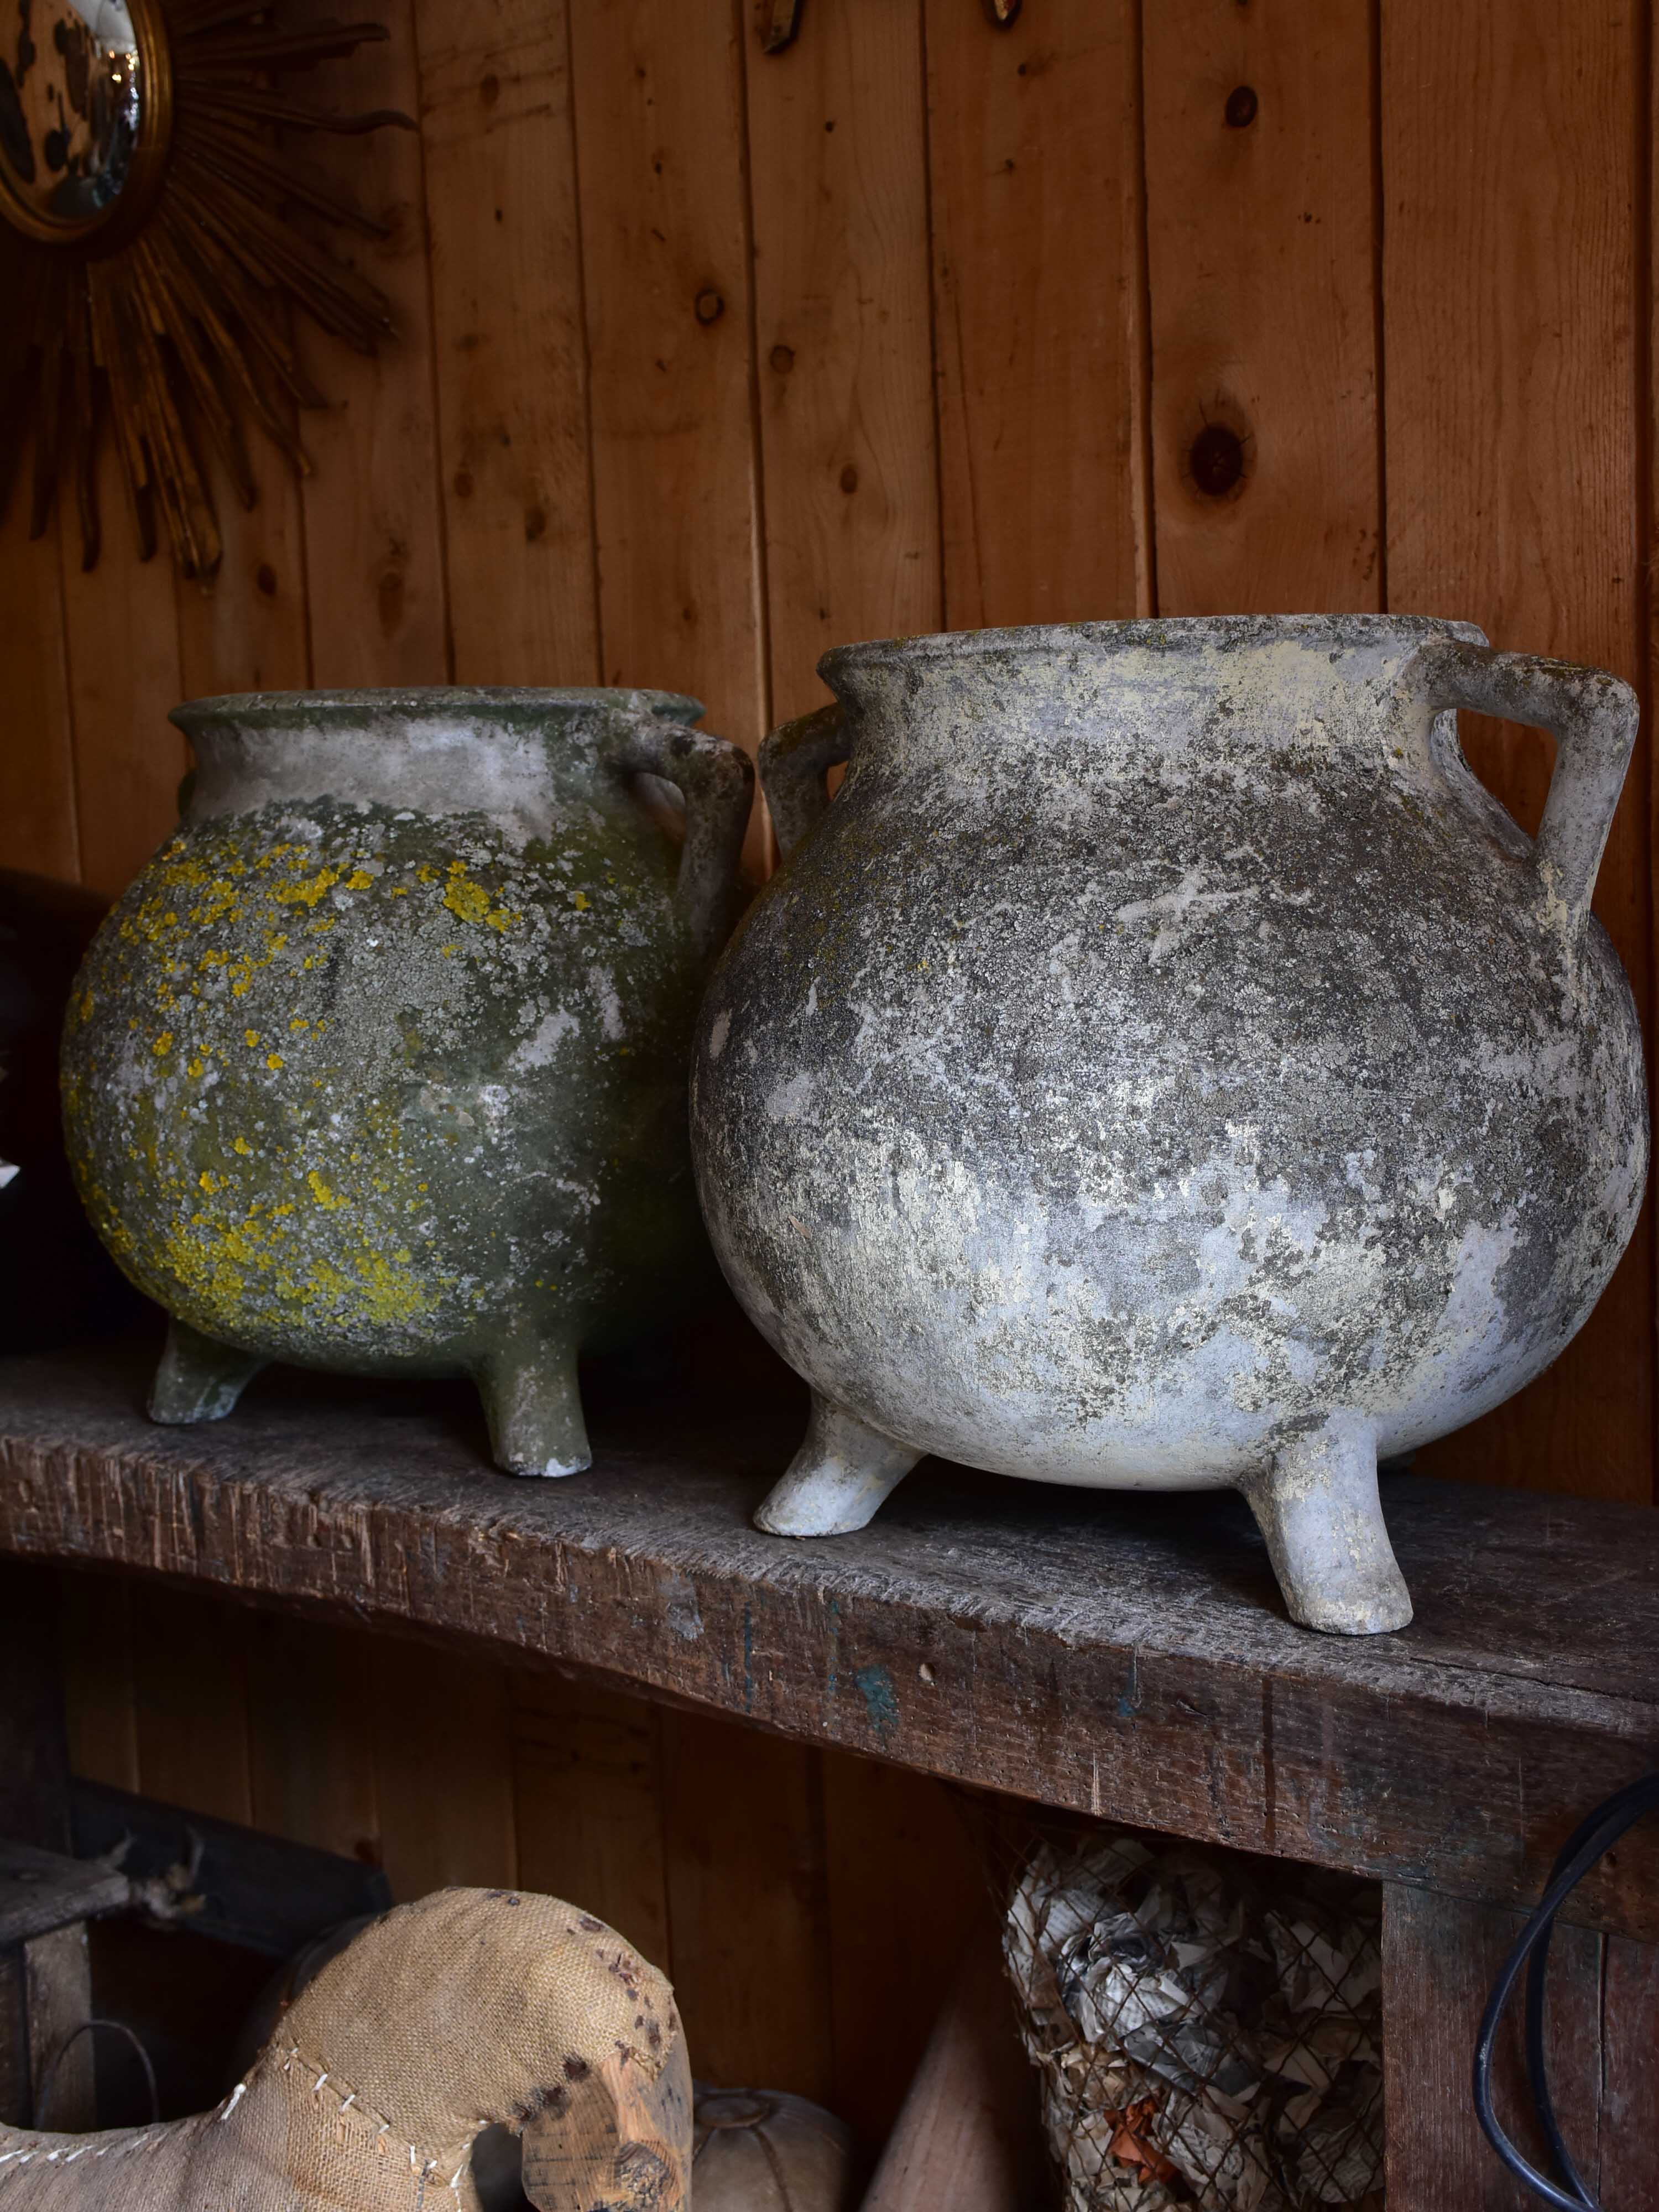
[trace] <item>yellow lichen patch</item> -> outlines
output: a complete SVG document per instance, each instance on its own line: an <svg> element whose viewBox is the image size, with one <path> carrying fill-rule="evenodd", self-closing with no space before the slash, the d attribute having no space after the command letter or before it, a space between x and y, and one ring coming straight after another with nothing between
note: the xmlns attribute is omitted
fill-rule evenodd
<svg viewBox="0 0 1659 2212"><path fill-rule="evenodd" d="M258 1265L265 1256L258 1249L265 1233L257 1225L257 1214L250 1214L240 1226L228 1228L222 1232L220 1241L224 1253L231 1259L244 1264Z"/></svg>
<svg viewBox="0 0 1659 2212"><path fill-rule="evenodd" d="M152 1047L153 1053L158 1056L163 1056L171 1051L173 1041L172 1032L163 1031L155 1039Z"/></svg>
<svg viewBox="0 0 1659 2212"><path fill-rule="evenodd" d="M279 1070L285 1064L283 1057L279 1053L272 1052L266 1055L264 1063L269 1070Z"/></svg>
<svg viewBox="0 0 1659 2212"><path fill-rule="evenodd" d="M302 904L313 908L331 887L340 880L339 870L325 866L312 878L283 885L272 894L277 902L287 904Z"/></svg>
<svg viewBox="0 0 1659 2212"><path fill-rule="evenodd" d="M351 1263L362 1287L356 1295L367 1318L382 1325L412 1320L428 1309L433 1302L417 1279L398 1271L410 1258L407 1251L400 1250L392 1256L398 1267L380 1254L364 1249L351 1256Z"/></svg>
<svg viewBox="0 0 1659 2212"><path fill-rule="evenodd" d="M483 887L458 876L448 885L442 901L444 906L464 920L480 923L486 920L489 908L489 898ZM461 863L452 863L452 874L459 870Z"/></svg>
<svg viewBox="0 0 1659 2212"><path fill-rule="evenodd" d="M290 1018L289 1025L291 1032L303 1031L308 1030L312 1025L306 1017L296 1016Z"/></svg>
<svg viewBox="0 0 1659 2212"><path fill-rule="evenodd" d="M199 1175L198 1181L199 1188L210 1194L223 1188L223 1181L209 1171L204 1170Z"/></svg>
<svg viewBox="0 0 1659 2212"><path fill-rule="evenodd" d="M318 1170L313 1170L307 1173L307 1182L318 1203L326 1209L334 1210L348 1206L349 1201L330 1188Z"/></svg>
<svg viewBox="0 0 1659 2212"><path fill-rule="evenodd" d="M255 962L250 955L243 954L227 964L233 977L232 994L237 996L245 994L250 988L252 976L257 971L270 965L270 959Z"/></svg>
<svg viewBox="0 0 1659 2212"><path fill-rule="evenodd" d="M257 1048L260 1042L259 1032L249 1027L244 1033L245 1042L249 1048Z"/></svg>
<svg viewBox="0 0 1659 2212"><path fill-rule="evenodd" d="M441 903L465 921L484 924L502 932L521 917L502 907L491 908L489 894L479 885L465 879L462 862L450 864L451 880Z"/></svg>
<svg viewBox="0 0 1659 2212"><path fill-rule="evenodd" d="M201 1078L206 1071L207 1060L204 1055L198 1054L188 1063L188 1073L191 1078L198 1079Z"/></svg>
<svg viewBox="0 0 1659 2212"><path fill-rule="evenodd" d="M245 1136L239 1135L234 1139L232 1149L240 1155L251 1155L253 1149Z"/></svg>
<svg viewBox="0 0 1659 2212"><path fill-rule="evenodd" d="M212 881L204 899L190 910L190 921L200 927L208 927L227 918L235 919L239 912L238 896L234 884L220 879Z"/></svg>
<svg viewBox="0 0 1659 2212"><path fill-rule="evenodd" d="M587 911L591 902L584 891L578 890L573 895L573 903L578 911Z"/></svg>
<svg viewBox="0 0 1659 2212"><path fill-rule="evenodd" d="M374 878L365 869L358 866L345 881L345 889L358 892L373 887Z"/></svg>
<svg viewBox="0 0 1659 2212"><path fill-rule="evenodd" d="M189 1224L173 1227L162 1237L163 1265L173 1273L191 1303L199 1308L210 1323L234 1324L246 1291L246 1279L232 1255L223 1250L221 1238L191 1232L208 1225L206 1217L196 1214Z"/></svg>

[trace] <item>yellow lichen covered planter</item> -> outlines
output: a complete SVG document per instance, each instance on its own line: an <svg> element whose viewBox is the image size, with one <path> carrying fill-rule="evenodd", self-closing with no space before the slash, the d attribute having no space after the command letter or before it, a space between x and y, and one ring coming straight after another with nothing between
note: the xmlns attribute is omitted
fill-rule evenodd
<svg viewBox="0 0 1659 2212"><path fill-rule="evenodd" d="M65 1124L76 1176L95 1225L125 1269L173 1318L150 1411L181 1422L228 1413L248 1377L271 1358L356 1373L472 1374L481 1385L498 1462L517 1472L571 1472L589 1459L575 1378L575 1353L665 1304L701 1247L684 1134L686 1049L705 971L730 922L751 771L735 745L684 726L697 702L651 692L457 690L260 696L196 702L176 711L199 763L184 821L112 911L90 951L71 1001L64 1049ZM649 801L649 776L678 786L687 804L680 853Z"/></svg>

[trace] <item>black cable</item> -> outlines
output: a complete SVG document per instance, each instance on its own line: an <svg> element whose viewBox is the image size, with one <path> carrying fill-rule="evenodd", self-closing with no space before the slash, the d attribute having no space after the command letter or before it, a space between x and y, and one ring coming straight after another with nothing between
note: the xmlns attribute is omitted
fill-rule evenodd
<svg viewBox="0 0 1659 2212"><path fill-rule="evenodd" d="M78 2024L65 2038L45 2069L44 2076L33 2103L32 2127L45 2131L45 2113L64 2058L79 2037L100 2030L111 2031L124 2036L136 2051L145 2076L151 2109L151 2125L159 2122L161 2111L157 2080L149 2054L141 2038L124 2021L94 2016Z"/></svg>
<svg viewBox="0 0 1659 2212"><path fill-rule="evenodd" d="M1579 2204L1592 2207L1595 2202L1572 2158L1557 2120L1548 2082L1545 2033L1545 2004L1548 1962L1553 1935L1553 1918L1542 1930L1527 1961L1524 2039L1526 2063L1534 2112L1556 2167L1559 2180L1577 2195ZM1550 1876L1553 1882L1606 1821L1615 1802L1610 1799L1587 1816L1559 1853Z"/></svg>
<svg viewBox="0 0 1659 2212"><path fill-rule="evenodd" d="M1594 1809L1569 1838L1558 1856L1545 1892L1499 1972L1483 2015L1475 2045L1473 2080L1474 2106L1481 2127L1500 2160L1537 2197L1564 2212L1602 2212L1599 2202L1580 2175L1559 2130L1549 2090L1544 2038L1544 2011L1549 1948L1557 1912L1580 1880L1635 1822L1659 1806L1659 1772L1628 1785ZM1491 2071L1496 2040L1510 1995L1523 1967L1527 1970L1526 2060L1534 2105L1555 2170L1555 2179L1538 2170L1516 2149L1496 2118L1492 2102Z"/></svg>

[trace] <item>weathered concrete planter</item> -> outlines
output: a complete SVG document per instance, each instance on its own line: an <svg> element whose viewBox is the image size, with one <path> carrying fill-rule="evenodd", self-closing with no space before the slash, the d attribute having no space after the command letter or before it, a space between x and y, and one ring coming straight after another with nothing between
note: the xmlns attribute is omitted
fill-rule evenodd
<svg viewBox="0 0 1659 2212"><path fill-rule="evenodd" d="M1628 984L1588 902L1636 729L1635 698L1610 676L1486 648L1472 627L1400 617L1183 620L962 635L847 647L820 664L839 703L769 739L761 774L789 860L750 911L712 980L693 1060L693 1144L706 1217L725 1269L757 1325L813 1388L808 1438L758 1517L780 1533L822 1534L860 1526L924 1451L1012 1474L1093 1486L1238 1486L1252 1502L1294 1618L1347 1633L1399 1627L1411 1609L1379 1513L1376 1463L1483 1413L1542 1370L1583 1323L1632 1233L1646 1172L1647 1122L1640 1036ZM1535 848L1466 769L1449 709L1461 705L1553 729L1560 761ZM825 812L823 768L846 757L846 786Z"/></svg>
<svg viewBox="0 0 1659 2212"><path fill-rule="evenodd" d="M71 1004L63 1056L67 1136L83 1200L121 1266L173 1318L150 1410L163 1422L219 1416L267 1359L370 1374L472 1374L481 1386L498 1463L516 1472L561 1474L588 1464L575 1354L665 1306L702 1249L684 1129L687 1048L704 975L731 922L752 771L738 747L681 726L698 703L657 692L458 690L258 696L198 702L176 710L199 763L184 822L114 908L89 953ZM687 801L682 855L641 797L641 774L678 784Z"/></svg>

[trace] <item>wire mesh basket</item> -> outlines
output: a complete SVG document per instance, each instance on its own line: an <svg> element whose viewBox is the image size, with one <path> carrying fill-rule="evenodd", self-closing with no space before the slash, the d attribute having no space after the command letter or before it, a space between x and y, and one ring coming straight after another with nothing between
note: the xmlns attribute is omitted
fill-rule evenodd
<svg viewBox="0 0 1659 2212"><path fill-rule="evenodd" d="M1024 1853L1006 1896L1005 1954L1018 1998L1023 2040L1040 2075L1045 2130L1063 2179L1065 2212L1326 2212L1327 2207L1382 2212L1383 2184L1380 1896L1375 1884L1097 1826L1046 1836Z"/></svg>

